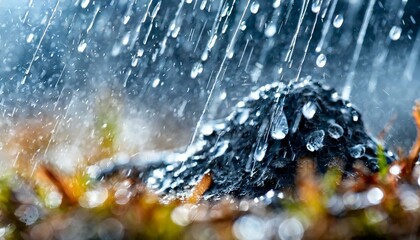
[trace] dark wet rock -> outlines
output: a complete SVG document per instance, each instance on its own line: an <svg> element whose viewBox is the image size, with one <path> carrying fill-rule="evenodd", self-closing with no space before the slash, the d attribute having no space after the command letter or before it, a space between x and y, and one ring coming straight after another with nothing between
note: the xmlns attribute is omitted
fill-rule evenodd
<svg viewBox="0 0 420 240"><path fill-rule="evenodd" d="M260 196L271 190L280 190L294 184L298 160L307 157L314 159L319 172L324 174L331 165L338 164L343 170L345 176L352 175L353 164L357 161L362 162L373 172L378 170L376 153L378 145L375 140L366 133L360 113L347 101L340 99L336 91L324 85L308 81L301 83L295 83L290 86L279 83L263 86L238 103L232 114L223 119L202 124L198 140L183 153L167 154L161 157L161 161L145 162L141 159L132 159L129 164L112 164L102 171L102 175L113 173L118 169L129 169L131 164L136 165L136 176L156 192L179 196L189 195L190 191L205 173L210 172L214 181L205 194L205 199L227 195L253 197ZM385 151L390 163L394 158L391 152Z"/></svg>

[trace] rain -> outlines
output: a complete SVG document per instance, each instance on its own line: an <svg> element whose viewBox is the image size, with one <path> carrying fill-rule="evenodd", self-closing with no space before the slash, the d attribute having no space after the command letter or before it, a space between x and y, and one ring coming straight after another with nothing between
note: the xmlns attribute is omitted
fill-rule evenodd
<svg viewBox="0 0 420 240"><path fill-rule="evenodd" d="M399 149L408 150L416 137L416 129L411 117L411 108L419 97L420 79L420 8L417 0L137 0L102 1L94 0L0 0L0 154L4 172L16 167L23 168L25 176L34 177L42 164L50 164L66 174L73 174L86 165L86 172L94 180L127 166L135 166L137 171L153 165L139 177L156 193L183 197L208 174L228 192L212 190L202 194L205 198L221 200L219 194L255 197L291 184L277 176L274 170L295 164L302 153L327 156L332 145L351 162L362 159L370 170L377 170L376 148L383 144L385 160L391 162ZM233 234L240 239L256 239L248 229L257 226L260 230L267 225L262 216L244 215L233 225ZM281 238L301 238L306 226L301 220L292 217L278 220L276 234ZM91 208L104 204L111 192L101 187L84 192L79 202L82 207ZM26 224L33 224L41 215L40 208L27 204L20 207L16 214ZM181 215L190 210L180 206L172 214L173 220L181 225L188 225L190 220ZM369 203L379 204L383 197L382 189L372 188L366 194ZM48 195L48 205L52 207L60 205L64 197L52 190ZM126 188L120 187L117 200L123 206L132 196ZM116 219L107 219L102 225L112 225L120 233L122 226ZM222 176L238 168L238 182ZM254 183L265 183L273 180L275 184L253 189ZM224 163L225 172L215 173L218 161ZM260 233L263 239L272 233ZM417 198L408 192L409 200Z"/></svg>

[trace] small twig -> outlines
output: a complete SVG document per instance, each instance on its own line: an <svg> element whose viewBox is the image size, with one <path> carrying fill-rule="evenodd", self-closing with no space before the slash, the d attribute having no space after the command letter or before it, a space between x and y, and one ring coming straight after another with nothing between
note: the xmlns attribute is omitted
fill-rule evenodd
<svg viewBox="0 0 420 240"><path fill-rule="evenodd" d="M211 185L213 181L212 178L212 173L210 172L206 172L201 179L194 188L190 197L189 197L187 202L194 204L198 203L198 202L206 191L208 190Z"/></svg>

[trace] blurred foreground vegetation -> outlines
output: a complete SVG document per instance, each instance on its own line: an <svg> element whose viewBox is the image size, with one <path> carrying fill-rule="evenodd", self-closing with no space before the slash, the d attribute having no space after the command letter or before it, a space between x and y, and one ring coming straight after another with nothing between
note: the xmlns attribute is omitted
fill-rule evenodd
<svg viewBox="0 0 420 240"><path fill-rule="evenodd" d="M416 239L420 237L420 167L417 163L420 150L420 103L413 108L413 115L418 131L418 137L409 153L398 152L399 160L389 165L381 154L383 150L378 148L380 171L371 175L362 164L355 164L355 176L344 179L338 169L332 168L323 176L317 176L313 162L309 159L301 159L296 180L296 187L282 192L269 191L266 195L255 199L234 199L228 196L216 202L207 202L199 199L211 184L211 175L205 175L193 190L188 198L165 202L134 179L115 176L101 182L90 179L88 166L102 159L111 158L121 150L116 141L120 128L118 103L112 102L98 107L94 127L99 144L89 150L89 157L80 160L75 170L70 173L47 161L40 161L34 164L32 159L39 153L46 152L57 140L52 141L53 130L41 124L33 124L23 130L18 129L6 147L11 152L16 152L16 161L11 168L5 168L0 180L0 237L6 239L302 239L351 239L369 237L391 239L399 238Z"/></svg>

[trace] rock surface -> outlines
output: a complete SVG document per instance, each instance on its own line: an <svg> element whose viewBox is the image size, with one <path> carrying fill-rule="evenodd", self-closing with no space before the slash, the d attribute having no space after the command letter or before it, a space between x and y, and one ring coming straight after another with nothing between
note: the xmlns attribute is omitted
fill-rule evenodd
<svg viewBox="0 0 420 240"><path fill-rule="evenodd" d="M320 83L305 81L287 86L281 83L276 83L262 87L238 103L232 113L224 119L209 122L202 125L199 139L183 153L171 153L161 157L160 161L146 162L141 159L131 159L128 163L120 164L114 162L102 168L100 176L106 176L122 169L135 169L136 176L157 192L180 197L187 196L204 174L211 172L213 183L204 195L205 198L215 198L225 195L232 195L236 197L255 197L260 196L271 190L279 190L294 184L298 160L307 157L314 159L319 172L324 174L331 165L340 165L345 175L351 175L354 162L361 161L372 171L378 171L377 156L378 143L366 133L360 113L347 101L341 100L336 91ZM393 153L384 151L389 162L394 160ZM133 171L125 172L133 175Z"/></svg>

